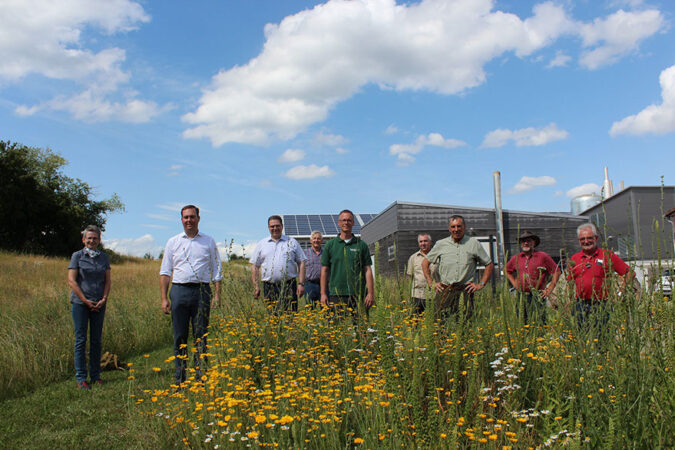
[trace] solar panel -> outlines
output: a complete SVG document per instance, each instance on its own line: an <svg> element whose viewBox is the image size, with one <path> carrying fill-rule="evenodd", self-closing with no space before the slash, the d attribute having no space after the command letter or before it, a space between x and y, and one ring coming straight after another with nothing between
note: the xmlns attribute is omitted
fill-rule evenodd
<svg viewBox="0 0 675 450"><path fill-rule="evenodd" d="M311 232L316 230L321 232L325 236L334 236L339 234L338 215L334 214L303 214L299 215L283 215L285 233L290 236L310 236ZM371 221L378 214L359 214L359 216L365 224ZM354 224L353 231L356 235L361 233L361 225L357 219Z"/></svg>

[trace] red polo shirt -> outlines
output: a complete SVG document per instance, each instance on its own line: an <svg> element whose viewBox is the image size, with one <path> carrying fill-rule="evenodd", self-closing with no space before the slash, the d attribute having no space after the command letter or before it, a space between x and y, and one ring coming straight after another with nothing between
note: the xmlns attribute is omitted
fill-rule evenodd
<svg viewBox="0 0 675 450"><path fill-rule="evenodd" d="M574 254L570 259L568 280L574 280L576 294L577 298L586 300L597 299L603 300L607 298L607 284L604 280L608 277L612 270L623 277L630 269L627 264L612 252L597 248L593 255L588 256L581 252Z"/></svg>
<svg viewBox="0 0 675 450"><path fill-rule="evenodd" d="M547 276L552 275L560 270L552 259L546 252L535 251L528 257L525 252L521 252L510 259L506 266L506 271L510 273L516 273L517 289L522 292L530 292L534 290L541 290L545 287Z"/></svg>

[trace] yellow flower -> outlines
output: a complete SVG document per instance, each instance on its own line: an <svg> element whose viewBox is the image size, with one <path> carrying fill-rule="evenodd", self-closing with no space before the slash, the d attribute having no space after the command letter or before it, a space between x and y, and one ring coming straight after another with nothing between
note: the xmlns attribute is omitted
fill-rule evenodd
<svg viewBox="0 0 675 450"><path fill-rule="evenodd" d="M257 415L255 418L256 423L265 423L267 419L266 418L264 415Z"/></svg>
<svg viewBox="0 0 675 450"><path fill-rule="evenodd" d="M252 432L247 433L248 438L253 439L257 438L259 435L259 433L255 431L250 431Z"/></svg>
<svg viewBox="0 0 675 450"><path fill-rule="evenodd" d="M162 369L158 367L154 367L151 369L155 372L160 372L161 370Z"/></svg>
<svg viewBox="0 0 675 450"><path fill-rule="evenodd" d="M365 441L361 438L355 438L353 442L355 443L353 444L359 445L363 443Z"/></svg>
<svg viewBox="0 0 675 450"><path fill-rule="evenodd" d="M440 436L442 439L446 439L447 437L448 436L444 433L441 433Z"/></svg>
<svg viewBox="0 0 675 450"><path fill-rule="evenodd" d="M145 358L149 358L150 355L148 354L144 354L143 357Z"/></svg>

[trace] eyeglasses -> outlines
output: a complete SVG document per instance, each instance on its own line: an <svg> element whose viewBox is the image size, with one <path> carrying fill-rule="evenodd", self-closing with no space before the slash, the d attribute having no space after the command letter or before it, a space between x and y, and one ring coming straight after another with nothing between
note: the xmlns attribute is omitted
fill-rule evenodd
<svg viewBox="0 0 675 450"><path fill-rule="evenodd" d="M595 241L596 238L594 237L587 237L583 238L579 238L579 242Z"/></svg>

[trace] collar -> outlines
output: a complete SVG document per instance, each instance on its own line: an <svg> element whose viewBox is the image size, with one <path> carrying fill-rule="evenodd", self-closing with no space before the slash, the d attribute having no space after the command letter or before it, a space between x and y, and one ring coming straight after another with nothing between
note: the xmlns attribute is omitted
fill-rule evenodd
<svg viewBox="0 0 675 450"><path fill-rule="evenodd" d="M346 240L343 240L338 234L337 239L339 240L347 245L352 244L350 243L358 242L359 238L355 235L353 234L348 244Z"/></svg>
<svg viewBox="0 0 675 450"><path fill-rule="evenodd" d="M518 256L521 257L526 258L528 257L526 253L523 251L521 251ZM537 251L533 251L531 255L529 256L530 258L534 256L536 252Z"/></svg>
<svg viewBox="0 0 675 450"><path fill-rule="evenodd" d="M288 240L288 236L284 234L282 234L278 241L274 241L274 240L270 235L267 239L267 242L278 242Z"/></svg>
<svg viewBox="0 0 675 450"><path fill-rule="evenodd" d="M193 239L194 239L201 235L201 233L199 230L196 235L192 238L191 238L183 231L182 235L181 236L182 238Z"/></svg>
<svg viewBox="0 0 675 450"><path fill-rule="evenodd" d="M459 242L456 242L452 236L453 235L449 236L449 239L452 244L458 245L463 244L467 241L468 241L469 237L465 234Z"/></svg>
<svg viewBox="0 0 675 450"><path fill-rule="evenodd" d="M592 259L598 257L601 252L601 248L599 247L597 247L594 253L589 256L588 256L582 251L580 252L583 259Z"/></svg>

